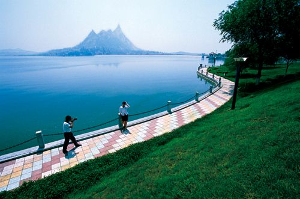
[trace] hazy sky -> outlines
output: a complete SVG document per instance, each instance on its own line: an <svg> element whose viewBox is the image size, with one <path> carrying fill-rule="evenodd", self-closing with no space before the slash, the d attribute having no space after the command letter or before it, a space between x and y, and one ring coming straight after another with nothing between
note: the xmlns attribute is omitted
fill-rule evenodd
<svg viewBox="0 0 300 199"><path fill-rule="evenodd" d="M0 0L0 49L10 49L19 48L38 52L74 46L78 44L93 30L97 33L102 30L115 29L119 23L127 37L138 47L145 50L152 50L166 52L175 52L179 51L194 52L198 53L215 51L220 52L224 52L230 48L231 44L227 43L219 43L221 37L219 31L215 30L212 24L222 10L226 10L228 5L232 4L235 0Z"/></svg>

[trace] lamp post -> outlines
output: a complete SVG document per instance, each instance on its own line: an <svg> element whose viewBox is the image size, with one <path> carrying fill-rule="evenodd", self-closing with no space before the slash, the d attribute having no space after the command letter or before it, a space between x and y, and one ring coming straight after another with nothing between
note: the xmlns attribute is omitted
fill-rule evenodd
<svg viewBox="0 0 300 199"><path fill-rule="evenodd" d="M237 90L240 76L241 64L239 63L244 62L247 60L247 57L241 57L239 58L234 58L235 61L237 66L236 69L235 83L233 97L232 105L231 109L234 110L235 108L236 98L237 94Z"/></svg>

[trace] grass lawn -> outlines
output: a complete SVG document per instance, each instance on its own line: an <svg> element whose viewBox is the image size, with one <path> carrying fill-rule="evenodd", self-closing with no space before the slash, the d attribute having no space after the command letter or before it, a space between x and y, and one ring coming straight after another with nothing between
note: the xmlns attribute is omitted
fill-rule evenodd
<svg viewBox="0 0 300 199"><path fill-rule="evenodd" d="M284 74L284 67L270 69L263 72L262 85L256 92L246 90L246 88L253 89L248 83L255 80L244 71L240 86L246 86L238 100L234 111L230 110L230 103L226 104L212 113L172 132L145 142L136 144L112 154L83 163L65 171L35 182L30 182L13 191L0 193L0 198L140 198L296 198L300 196L300 93L299 66L295 64L288 70L292 74L299 73L285 78L278 77L277 69ZM269 76L264 72L269 71Z"/></svg>
<svg viewBox="0 0 300 199"><path fill-rule="evenodd" d="M257 71L257 69L249 68L243 69L241 73L239 84L239 94L241 97L246 96L258 90L258 89L262 89L267 88L276 84L281 84L291 79L295 79L295 73L297 77L300 75L300 62L294 62L290 67L288 71L286 76L284 78L286 67L286 65L282 64L283 65L265 66L263 68L262 73L260 81L260 87L255 86ZM208 69L208 71L224 77L224 72L227 72L226 78L234 82L235 80L236 71L230 71L225 65L220 67L212 67Z"/></svg>

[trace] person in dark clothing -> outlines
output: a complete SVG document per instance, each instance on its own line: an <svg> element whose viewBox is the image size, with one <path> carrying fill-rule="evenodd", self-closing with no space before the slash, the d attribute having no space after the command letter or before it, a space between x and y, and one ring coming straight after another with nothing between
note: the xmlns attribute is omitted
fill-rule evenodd
<svg viewBox="0 0 300 199"><path fill-rule="evenodd" d="M70 138L71 140L74 144L76 148L77 147L82 146L82 145L78 143L73 134L71 130L73 127L73 122L78 119L76 118L72 118L72 117L68 115L67 117L66 115L65 122L63 124L63 131L65 140L64 142L63 149L63 153L66 154L67 154L67 147L69 143Z"/></svg>
<svg viewBox="0 0 300 199"><path fill-rule="evenodd" d="M122 105L119 108L119 115L121 116L122 120L123 126L122 130L126 130L127 129L128 115L128 109L130 106L125 100L123 103L122 101Z"/></svg>

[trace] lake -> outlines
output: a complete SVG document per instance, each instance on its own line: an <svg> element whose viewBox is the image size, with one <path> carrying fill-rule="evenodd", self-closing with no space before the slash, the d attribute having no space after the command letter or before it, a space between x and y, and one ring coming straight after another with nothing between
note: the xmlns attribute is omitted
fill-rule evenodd
<svg viewBox="0 0 300 199"><path fill-rule="evenodd" d="M62 133L62 124L66 115L79 118L74 125L74 130L77 130L97 125L117 117L118 109L122 101L127 101L131 106L128 114L134 114L150 110L165 105L170 100L175 103L185 100L194 96L196 91L201 93L207 90L210 85L198 79L196 72L198 64L211 65L208 59L197 56L111 56L73 57L8 56L0 56L0 137L0 150L34 137L36 131L42 130L43 134ZM1 153L2 154L37 145L36 139L23 145ZM57 136L45 137L45 143L64 138L63 134ZM162 109L157 111L135 117L130 117L129 121L166 110ZM116 121L105 126L117 125ZM215 65L220 65L223 61L217 61Z"/></svg>

